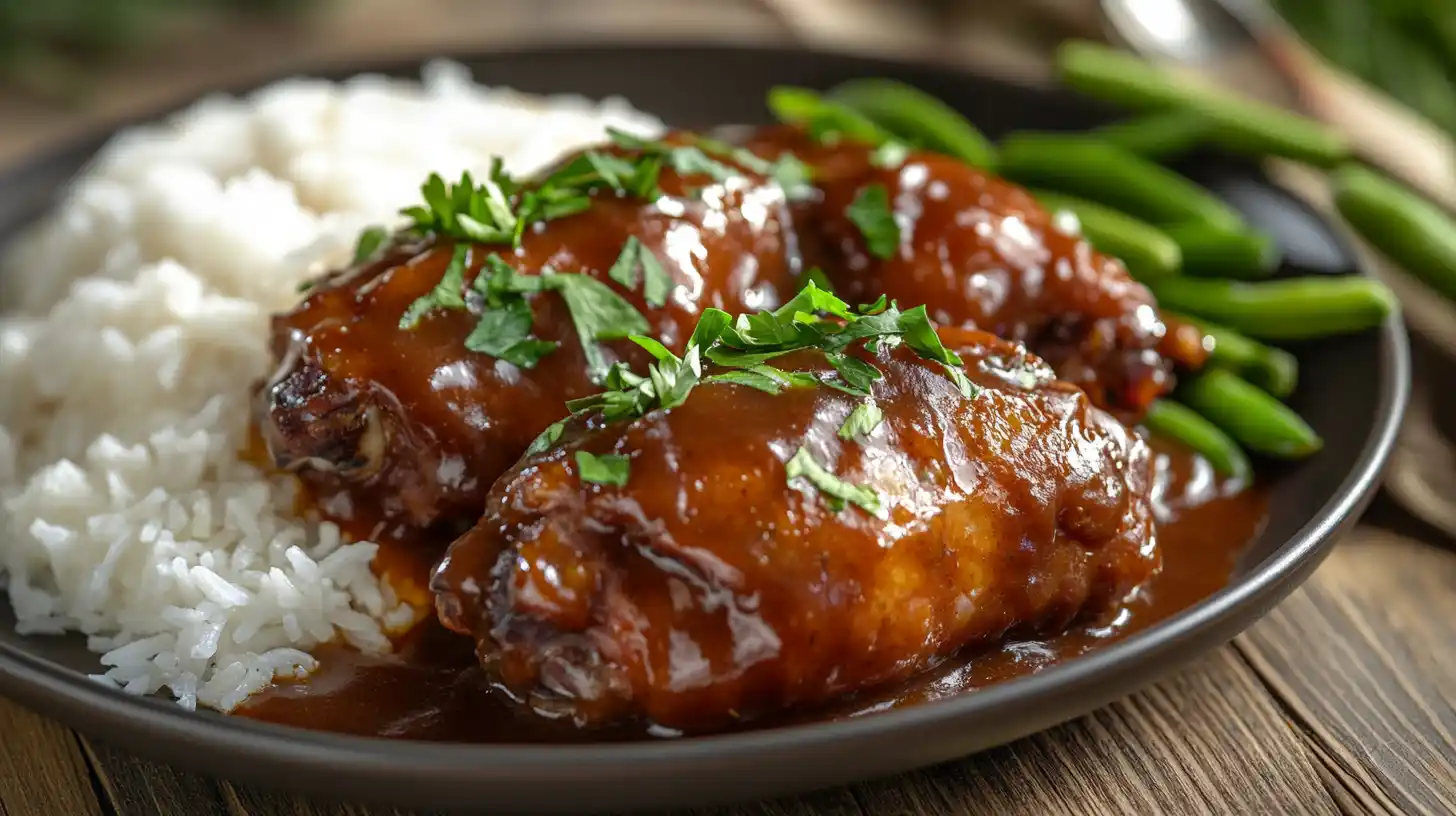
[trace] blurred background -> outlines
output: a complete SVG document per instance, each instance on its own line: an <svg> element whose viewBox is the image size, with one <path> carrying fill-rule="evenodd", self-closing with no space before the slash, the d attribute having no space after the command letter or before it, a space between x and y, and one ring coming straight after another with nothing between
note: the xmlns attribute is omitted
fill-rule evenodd
<svg viewBox="0 0 1456 816"><path fill-rule="evenodd" d="M67 138L213 90L287 72L318 70L390 59L552 43L691 40L789 44L942 62L1029 82L1049 80L1053 48L1070 36L1107 40L1336 124L1357 139L1362 153L1456 213L1456 0L0 0L0 168ZM1417 341L1418 386L1402 450L1387 483L1404 504L1456 541L1456 432L1456 395L1430 386L1456 372L1456 309L1387 265L1380 272L1400 295ZM1271 173L1315 202L1329 198L1320 181L1292 167L1273 166Z"/></svg>
<svg viewBox="0 0 1456 816"><path fill-rule="evenodd" d="M1217 7L1232 8L1265 37L1266 50L1281 53L1304 104L1327 104L1326 94L1302 77L1298 57L1268 38L1307 44L1333 65L1374 86L1446 134L1456 131L1456 0L1016 0L1007 3L982 0L0 0L0 164L89 120L111 118L248 77L365 58L553 41L696 38L798 42L959 63L1036 80L1046 75L1045 58L1055 43L1069 36L1119 39L1140 49L1216 67L1228 64L1238 45ZM1261 77L1240 84L1275 97L1291 93L1290 80Z"/></svg>

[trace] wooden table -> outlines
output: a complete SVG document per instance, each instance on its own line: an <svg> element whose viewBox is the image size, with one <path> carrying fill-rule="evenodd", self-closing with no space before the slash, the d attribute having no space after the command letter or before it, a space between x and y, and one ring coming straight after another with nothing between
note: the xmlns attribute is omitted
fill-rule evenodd
<svg viewBox="0 0 1456 816"><path fill-rule="evenodd" d="M1227 646L1118 703L1053 730L965 760L881 781L711 813L896 814L1305 813L1456 813L1456 550L1449 535L1415 520L1387 496L1380 497L1359 529L1345 539L1309 582L1259 624ZM113 813L206 816L213 814L374 814L399 812L302 798L184 773L90 739L0 699L0 816ZM278 50L274 32L241 33L212 55L157 54L107 79L101 106L80 119L115 116L177 96L183 88L219 83L239 64L251 64ZM472 44L517 33L499 9L473 29L470 15L448 0L422 0L388 22L389 40L379 39L380 25L345 23L332 32L325 57L415 48L422 42ZM18 156L81 123L0 95L0 159ZM764 21L699 5L685 13L699 27L710 17L720 35L733 25L750 32ZM1039 63L997 41L990 49L963 49L981 56L991 53L1026 73ZM1418 376L1450 380L1452 366L1421 344ZM444 4L453 10L446 23L432 24L420 7ZM805 19L826 18L819 0L801 6ZM965 38L985 40L984 27L967 19ZM210 62L180 75L175 64L187 60ZM559 19L583 20L581 7Z"/></svg>

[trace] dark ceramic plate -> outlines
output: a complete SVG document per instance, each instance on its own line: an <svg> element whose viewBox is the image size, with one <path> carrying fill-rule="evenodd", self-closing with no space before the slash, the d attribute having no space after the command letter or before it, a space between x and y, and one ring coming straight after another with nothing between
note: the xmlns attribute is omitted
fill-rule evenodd
<svg viewBox="0 0 1456 816"><path fill-rule="evenodd" d="M486 808L496 812L611 810L696 805L809 790L956 758L1036 732L1124 696L1183 662L1220 645L1260 617L1308 575L1371 497L1395 435L1409 387L1407 348L1401 325L1394 319L1379 331L1298 348L1303 383L1292 404L1326 438L1328 447L1314 459L1280 473L1273 486L1270 523L1240 565L1232 585L1193 609L1113 646L1026 678L924 705L842 720L686 740L575 746L458 745L375 740L296 730L216 715L188 713L165 701L127 697L85 679L97 664L78 638L17 637L8 605L0 613L0 691L101 739L162 761L256 783L416 807ZM1107 113L1064 93L1032 90L948 70L847 56L774 49L657 46L537 50L465 58L480 81L540 92L577 92L597 97L619 94L676 125L762 122L764 90L779 82L821 87L856 76L889 76L911 82L950 102L994 135L1012 128L1069 129L1095 125ZM1270 186L1248 166L1210 156L1187 169L1274 232L1296 266L1329 274L1354 273L1356 259L1334 231L1294 198ZM0 177L0 241L38 215L101 143L99 137L39 158ZM355 69L415 76L419 65L360 65Z"/></svg>

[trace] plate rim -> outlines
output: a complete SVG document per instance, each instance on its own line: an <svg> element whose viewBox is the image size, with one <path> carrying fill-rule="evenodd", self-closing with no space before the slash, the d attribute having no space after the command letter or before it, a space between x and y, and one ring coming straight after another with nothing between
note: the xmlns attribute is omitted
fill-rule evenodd
<svg viewBox="0 0 1456 816"><path fill-rule="evenodd" d="M220 753L244 764L222 775L276 786L281 775L289 789L335 794L345 786L325 776L346 769L349 780L370 779L359 790L378 800L421 806L452 806L468 800L451 792L432 796L422 786L436 784L452 789L468 778L471 789L560 783L559 775L572 775L572 783L628 785L660 773L689 773L709 767L749 767L768 754L799 755L837 743L864 745L884 737L1007 712L1022 711L1038 732L1136 690L1251 625L1305 580L1374 496L1395 444L1410 392L1412 365L1403 321L1398 311L1379 328L1379 395L1374 422L1351 471L1309 521L1243 577L1194 606L1125 639L1049 669L965 694L869 716L678 740L556 745L493 743L444 743L337 734L183 709L171 702L112 690L71 669L0 641L0 693L80 731L122 744L126 750L216 774L206 756ZM371 59L334 59L278 71L259 72L203 94L242 94L290 76L337 80L361 74L415 73L434 58L465 63L514 55L550 58L621 52L742 52L855 61L864 67L907 68L1020 88L1029 86L960 66L819 47L675 39L600 43L548 42ZM135 116L121 117L0 166L0 191L41 167L80 159L76 174L90 166L100 148L120 130L166 118L203 97L188 95ZM76 175L21 209L17 227L55 205ZM1368 259L1353 251L1359 275L1373 277ZM1077 703L1036 711L1039 701L1078 699ZM907 753L899 770L926 764ZM1298 196L1292 196L1326 223L1330 220ZM577 810L542 801L540 810ZM790 782L778 786L780 792L808 789ZM846 773L828 784L863 777ZM1347 252L1349 239L1333 230ZM668 801L649 795L643 802ZM1138 676L1132 684L1119 675Z"/></svg>

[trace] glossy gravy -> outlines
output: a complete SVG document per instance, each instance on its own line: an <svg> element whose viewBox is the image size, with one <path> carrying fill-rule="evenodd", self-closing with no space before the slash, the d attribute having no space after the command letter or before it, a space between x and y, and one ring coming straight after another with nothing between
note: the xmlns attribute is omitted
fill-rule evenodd
<svg viewBox="0 0 1456 816"><path fill-rule="evenodd" d="M250 699L237 713L255 719L312 729L360 735L436 741L530 743L600 742L680 736L678 732L642 724L584 731L567 722L549 720L516 705L487 681L474 657L472 640L446 631L431 616L397 641L396 652L382 656L365 655L338 644L316 650L321 667L305 681L279 683ZM854 696L828 706L753 721L742 727L759 728L840 718L947 697L1039 671L1152 626L1201 601L1227 584L1241 553L1263 528L1267 503L1260 489L1243 489L1216 478L1206 462L1182 450L1159 444L1156 498L1164 563L1161 572L1132 600L1108 614L1050 639L1012 642L956 658L907 683ZM417 548L381 551L385 572L413 573L421 586L430 565Z"/></svg>

